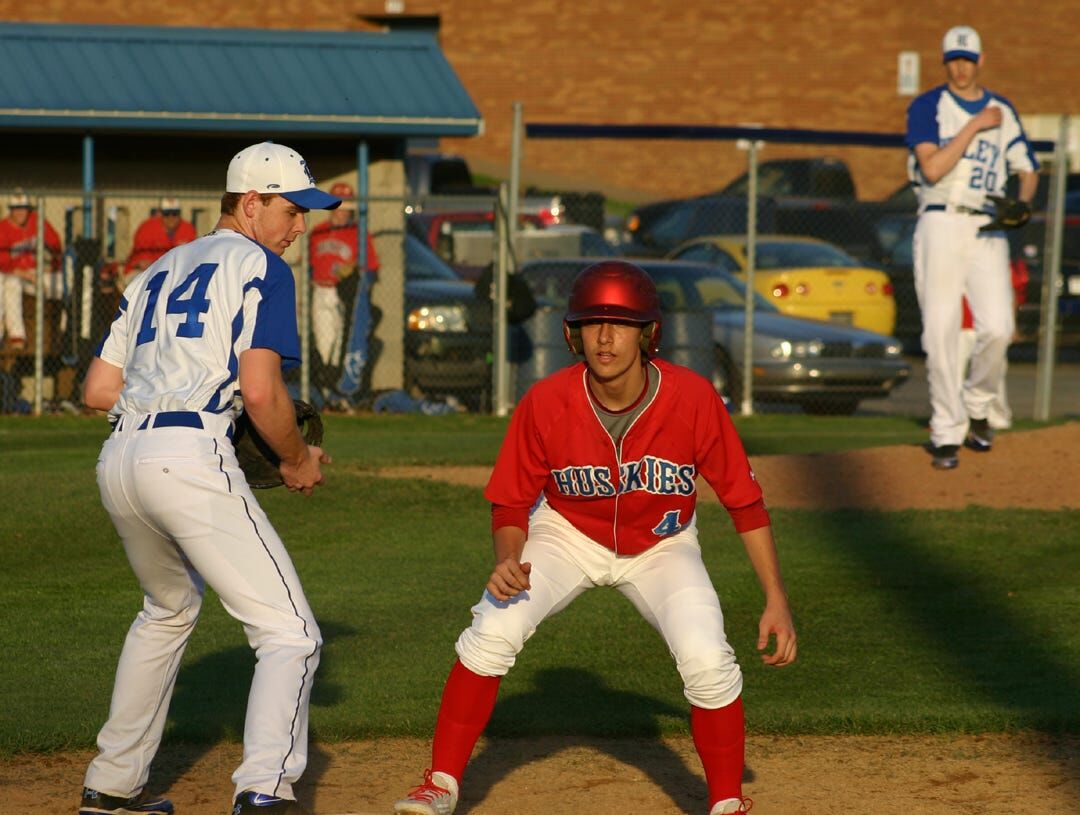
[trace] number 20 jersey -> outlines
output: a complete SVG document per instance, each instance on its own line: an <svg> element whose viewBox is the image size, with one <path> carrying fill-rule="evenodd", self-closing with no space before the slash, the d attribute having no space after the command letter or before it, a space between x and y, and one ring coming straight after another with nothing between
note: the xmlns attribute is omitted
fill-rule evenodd
<svg viewBox="0 0 1080 815"><path fill-rule="evenodd" d="M111 413L117 415L179 410L234 414L233 400L238 391L239 356L250 348L267 348L281 355L284 369L300 363L294 279L290 266L266 247L232 230L219 230L171 250L133 280L127 289L112 323L96 352L103 360L123 369L124 387Z"/></svg>
<svg viewBox="0 0 1080 815"><path fill-rule="evenodd" d="M985 209L987 195L1003 195L1008 175L1020 172L1035 171L1039 166L1014 108L1007 99L987 91L980 100L970 101L962 99L951 92L946 85L941 85L917 97L908 108L906 142L911 152L909 159L909 177L917 185L920 209L929 204L965 206L974 209ZM971 118L989 105L1002 108L1002 124L998 127L978 132L971 141L963 156L951 170L936 183L930 184L921 174L913 150L919 143L930 143L942 147L949 143Z"/></svg>

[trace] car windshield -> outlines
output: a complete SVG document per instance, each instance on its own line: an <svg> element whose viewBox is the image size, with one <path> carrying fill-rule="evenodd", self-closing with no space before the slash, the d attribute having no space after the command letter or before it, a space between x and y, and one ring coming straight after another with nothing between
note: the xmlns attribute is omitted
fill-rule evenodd
<svg viewBox="0 0 1080 815"><path fill-rule="evenodd" d="M412 280L460 280L461 278L433 251L415 236L407 234L404 241L406 274L406 278Z"/></svg>
<svg viewBox="0 0 1080 815"><path fill-rule="evenodd" d="M856 267L861 264L852 257L838 248L828 244L797 241L777 241L763 240L758 242L756 252L756 269L815 268L843 268Z"/></svg>

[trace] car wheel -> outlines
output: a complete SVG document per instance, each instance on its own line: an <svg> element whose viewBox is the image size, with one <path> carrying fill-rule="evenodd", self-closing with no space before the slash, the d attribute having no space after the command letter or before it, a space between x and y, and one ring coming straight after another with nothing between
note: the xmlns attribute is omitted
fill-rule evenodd
<svg viewBox="0 0 1080 815"><path fill-rule="evenodd" d="M850 415L854 413L859 403L858 398L837 398L823 397L825 398L808 399L800 402L805 413L813 415Z"/></svg>

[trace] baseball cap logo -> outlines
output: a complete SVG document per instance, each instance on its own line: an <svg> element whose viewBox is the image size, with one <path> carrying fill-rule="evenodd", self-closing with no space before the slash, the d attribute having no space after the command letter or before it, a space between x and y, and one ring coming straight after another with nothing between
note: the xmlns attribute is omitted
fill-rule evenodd
<svg viewBox="0 0 1080 815"><path fill-rule="evenodd" d="M301 167L312 185L316 185L316 181L305 160L300 159L300 163Z"/></svg>

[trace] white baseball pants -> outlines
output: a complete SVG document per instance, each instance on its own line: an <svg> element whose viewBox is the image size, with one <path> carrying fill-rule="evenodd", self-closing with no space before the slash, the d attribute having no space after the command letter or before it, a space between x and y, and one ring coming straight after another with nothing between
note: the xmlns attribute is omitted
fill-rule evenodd
<svg viewBox="0 0 1080 815"><path fill-rule="evenodd" d="M456 652L467 669L484 676L505 675L540 622L562 610L586 589L596 586L613 586L626 596L666 642L683 680L685 697L695 706L711 709L727 706L742 693L742 673L724 632L723 617L717 594L702 560L695 521L688 528L638 556L620 557L588 538L543 501L531 517L522 560L531 562L530 589L507 602L499 602L487 592L472 609L473 623L457 640Z"/></svg>
<svg viewBox="0 0 1080 815"><path fill-rule="evenodd" d="M989 221L990 216L936 211L920 214L913 243L915 285L923 320L922 344L925 351L931 408L931 442L936 445L961 445L967 432L969 418L985 419L1005 377L1008 346L1014 333L1013 299L1009 269L1008 242L1000 233L978 233L978 228ZM966 381L961 373L960 336L962 317L962 296L966 296L974 316L976 338Z"/></svg>
<svg viewBox="0 0 1080 815"><path fill-rule="evenodd" d="M22 279L14 273L0 273L0 329L0 340L4 337L26 339L26 332L23 314L23 290Z"/></svg>
<svg viewBox="0 0 1080 815"><path fill-rule="evenodd" d="M126 796L143 789L161 738L181 658L199 614L205 583L215 589L228 613L241 622L257 660L247 707L242 763L233 776L237 794L247 789L292 799L292 784L300 777L307 763L309 697L321 647L321 635L287 551L247 485L226 433L231 423L227 417L198 412L204 428L153 426L160 414L124 416L102 449L96 471L103 503L122 540L127 557L144 593L144 605L128 632L119 661L109 717L98 737L99 752L86 773L85 785L107 794Z"/></svg>
<svg viewBox="0 0 1080 815"><path fill-rule="evenodd" d="M335 287L315 284L312 288L311 314L315 346L320 358L324 364L332 366L340 365L344 340L343 336L344 322L344 306Z"/></svg>

